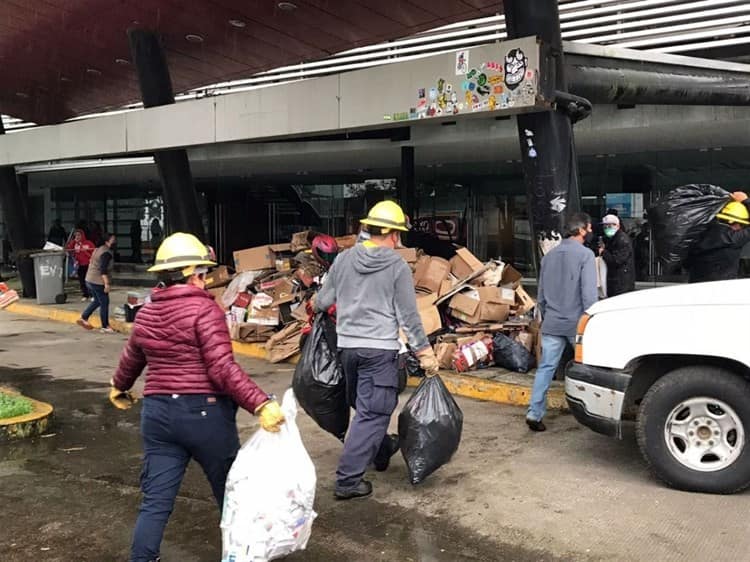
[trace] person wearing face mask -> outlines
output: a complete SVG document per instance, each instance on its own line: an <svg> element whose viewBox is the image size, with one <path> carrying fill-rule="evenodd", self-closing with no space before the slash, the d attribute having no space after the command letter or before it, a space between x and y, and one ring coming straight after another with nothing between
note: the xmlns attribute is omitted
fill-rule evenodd
<svg viewBox="0 0 750 562"><path fill-rule="evenodd" d="M543 420L546 410L546 401L549 387L567 346L574 344L577 324L584 312L598 301L597 278L594 254L585 245L586 240L590 239L592 232L591 217L584 213L575 213L566 220L565 239L542 258L538 289L538 309L542 316L541 336L542 340L542 357L536 373L529 406L526 416L526 423L531 430L539 432L547 430Z"/></svg>
<svg viewBox="0 0 750 562"><path fill-rule="evenodd" d="M398 402L398 377L399 329L403 330L428 377L437 374L439 368L437 359L427 338L417 308L411 269L394 249L400 246L400 233L408 230L407 219L401 207L392 201L384 201L375 205L361 222L369 237L338 256L331 267L327 279L315 301L315 309L319 312L328 311L335 303L337 314L337 341L345 377L348 403L356 412L350 426L336 474L335 499L344 500L369 496L372 492L372 484L363 478L369 464L373 462L377 471L388 469L391 456L399 450L397 436L387 435L390 418Z"/></svg>
<svg viewBox="0 0 750 562"><path fill-rule="evenodd" d="M635 268L633 244L629 236L622 230L619 218L609 213L602 220L604 239L603 244L599 246L598 253L607 265L607 296L612 297L635 290Z"/></svg>
<svg viewBox="0 0 750 562"><path fill-rule="evenodd" d="M135 528L130 558L131 562L158 561L163 533L175 503L184 475L191 458L200 464L210 484L220 510L223 504L227 475L240 447L236 419L238 406L258 416L260 425L266 431L277 432L285 421L279 404L259 387L234 360L231 343L223 311L205 289L205 278L209 267L216 266L208 248L192 234L175 233L164 240L156 253L155 264L149 271L157 274L159 285L136 317L131 334L111 383L109 399L117 408L126 409L134 401L129 391L147 366L140 428L144 451L141 479L143 498Z"/></svg>

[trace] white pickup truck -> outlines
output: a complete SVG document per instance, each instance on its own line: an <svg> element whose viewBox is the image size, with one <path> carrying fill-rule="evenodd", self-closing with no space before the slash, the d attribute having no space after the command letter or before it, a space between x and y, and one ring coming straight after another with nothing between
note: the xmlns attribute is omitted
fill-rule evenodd
<svg viewBox="0 0 750 562"><path fill-rule="evenodd" d="M598 432L619 438L623 436L623 424L633 421L641 451L654 473L669 485L683 490L713 493L735 493L750 486L750 279L676 286L635 292L604 300L591 307L579 322L576 344L576 359L567 366L565 387L569 407L579 422Z"/></svg>

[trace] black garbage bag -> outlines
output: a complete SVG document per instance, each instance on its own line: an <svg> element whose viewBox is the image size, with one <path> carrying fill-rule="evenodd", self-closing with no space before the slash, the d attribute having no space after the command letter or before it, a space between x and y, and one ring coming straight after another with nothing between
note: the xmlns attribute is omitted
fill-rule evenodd
<svg viewBox="0 0 750 562"><path fill-rule="evenodd" d="M306 413L311 416L321 428L343 441L349 425L350 411L346 398L346 385L342 367L337 354L335 326L332 320L324 313L319 313L314 320L312 330L302 349L300 360L295 369L292 384L295 397Z"/></svg>
<svg viewBox="0 0 750 562"><path fill-rule="evenodd" d="M458 448L462 434L463 415L461 410L439 376L433 376L423 380L408 401L399 416L398 425L401 451L408 468L410 481L415 486L440 467L448 462Z"/></svg>
<svg viewBox="0 0 750 562"><path fill-rule="evenodd" d="M493 359L496 365L517 372L526 373L533 367L534 359L531 353L519 342L499 332L493 339Z"/></svg>
<svg viewBox="0 0 750 562"><path fill-rule="evenodd" d="M418 356L413 351L409 350L406 352L400 353L398 357L398 393L401 394L406 388L408 377L425 377L425 371L421 368Z"/></svg>
<svg viewBox="0 0 750 562"><path fill-rule="evenodd" d="M708 184L689 184L673 189L648 210L648 220L652 229L652 237L656 254L662 263L668 267L678 266L686 257L692 245L701 238L716 215L731 198L730 194L722 188Z"/></svg>

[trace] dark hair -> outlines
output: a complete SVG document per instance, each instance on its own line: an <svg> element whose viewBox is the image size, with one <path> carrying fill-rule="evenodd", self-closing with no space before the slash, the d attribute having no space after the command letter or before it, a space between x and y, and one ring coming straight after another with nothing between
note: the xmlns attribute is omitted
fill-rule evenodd
<svg viewBox="0 0 750 562"><path fill-rule="evenodd" d="M107 242L114 237L116 237L117 236L113 233L105 232L102 237L102 239L103 243Z"/></svg>
<svg viewBox="0 0 750 562"><path fill-rule="evenodd" d="M568 217L565 224L565 228L564 237L573 237L578 235L581 228L586 229L588 225L592 222L590 215L582 212L577 212Z"/></svg>
<svg viewBox="0 0 750 562"><path fill-rule="evenodd" d="M161 271L157 273L157 278L160 284L164 285L165 287L169 287L180 284L187 284L188 278L183 275L181 270L168 270L166 271Z"/></svg>
<svg viewBox="0 0 750 562"><path fill-rule="evenodd" d="M377 226L367 225L362 225L362 229L373 237L380 239L381 238L385 238L394 232L396 230Z"/></svg>
<svg viewBox="0 0 750 562"><path fill-rule="evenodd" d="M606 215L613 215L618 217L619 219L619 214L617 209L613 208L608 208L605 214Z"/></svg>

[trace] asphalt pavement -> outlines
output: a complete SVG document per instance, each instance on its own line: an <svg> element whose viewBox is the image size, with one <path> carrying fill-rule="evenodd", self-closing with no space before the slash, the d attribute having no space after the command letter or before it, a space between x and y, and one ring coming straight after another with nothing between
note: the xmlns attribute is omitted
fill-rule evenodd
<svg viewBox="0 0 750 562"><path fill-rule="evenodd" d="M465 417L462 443L453 460L417 487L409 484L403 459L395 457L389 472L371 474L376 493L369 500L333 502L333 476L341 445L321 430L302 412L299 421L303 439L318 471L317 517L308 550L287 558L294 561L534 561L647 560L652 561L747 560L750 545L746 524L748 495L718 496L691 494L667 489L647 473L633 438L618 441L594 434L563 413L549 416L547 433L533 434L525 427L523 408L458 398ZM44 437L0 446L0 551L2 561L93 561L126 560L140 495L138 485L140 467L139 406L125 413L110 407L105 394L125 340L124 336L84 332L77 327L0 312L0 385L11 385L32 397L54 404L56 411L53 425ZM199 467L191 465L162 545L164 562L219 561L221 548L218 510ZM265 390L281 395L289 385L293 367L248 359L238 360ZM253 417L243 412L238 419L243 442L258 428ZM402 406L411 389L400 398Z"/></svg>

